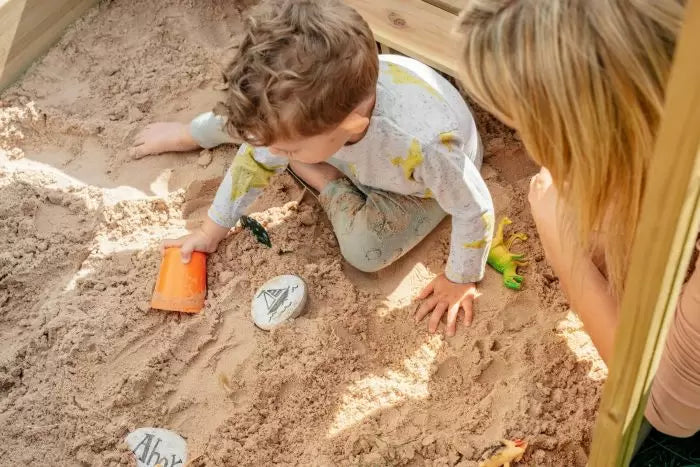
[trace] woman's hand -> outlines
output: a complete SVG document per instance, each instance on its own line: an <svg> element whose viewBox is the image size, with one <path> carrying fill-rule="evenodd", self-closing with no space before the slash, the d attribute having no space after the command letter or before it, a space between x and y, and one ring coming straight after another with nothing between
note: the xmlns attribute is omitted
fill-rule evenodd
<svg viewBox="0 0 700 467"><path fill-rule="evenodd" d="M473 301L477 293L475 283L460 284L450 281L444 274L440 274L424 288L417 298L424 301L418 309L415 316L416 322L421 321L426 315L432 311L428 326L430 332L435 333L443 315L447 312L446 336L455 336L457 317L460 307L464 309L464 324L467 326L471 324L473 316Z"/></svg>
<svg viewBox="0 0 700 467"><path fill-rule="evenodd" d="M543 167L538 174L531 178L528 198L533 218L535 221L539 236L548 260L557 272L564 260L563 256L565 252L562 247L562 230L559 222L560 216L556 213L560 202L559 194L553 183L552 177L549 171Z"/></svg>
<svg viewBox="0 0 700 467"><path fill-rule="evenodd" d="M556 228L556 210L559 199L559 195L557 190L553 183L552 177L548 169L542 167L539 173L531 178L528 199L531 207L531 211L539 232L542 225L542 231L549 233Z"/></svg>

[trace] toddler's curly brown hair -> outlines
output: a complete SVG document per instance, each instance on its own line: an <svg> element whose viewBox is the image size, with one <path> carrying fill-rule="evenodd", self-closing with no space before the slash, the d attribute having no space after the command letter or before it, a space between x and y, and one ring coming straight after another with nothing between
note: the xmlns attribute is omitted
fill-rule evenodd
<svg viewBox="0 0 700 467"><path fill-rule="evenodd" d="M216 113L227 117L227 131L235 138L256 146L268 146L276 141L319 135L337 126L364 100L370 97L375 91L379 68L376 44L369 26L356 11L339 0L267 0L254 9L246 20L244 34L235 57L225 71L229 89L226 103L217 106Z"/></svg>

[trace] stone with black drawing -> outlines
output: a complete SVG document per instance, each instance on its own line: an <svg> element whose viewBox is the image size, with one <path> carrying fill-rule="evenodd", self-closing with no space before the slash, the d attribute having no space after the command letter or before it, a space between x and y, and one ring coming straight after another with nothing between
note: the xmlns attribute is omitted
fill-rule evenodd
<svg viewBox="0 0 700 467"><path fill-rule="evenodd" d="M269 330L290 319L295 318L301 314L307 301L307 286L299 276L293 275L280 275L269 280L258 289L252 301L251 310L252 319L257 326L264 330Z"/></svg>

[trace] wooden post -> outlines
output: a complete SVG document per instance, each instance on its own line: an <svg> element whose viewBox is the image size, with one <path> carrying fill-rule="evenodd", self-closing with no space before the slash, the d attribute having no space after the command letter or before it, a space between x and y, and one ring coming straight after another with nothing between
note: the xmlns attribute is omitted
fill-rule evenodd
<svg viewBox="0 0 700 467"><path fill-rule="evenodd" d="M35 60L50 48L61 36L66 27L97 2L96 0L0 0L0 91L11 83Z"/></svg>
<svg viewBox="0 0 700 467"><path fill-rule="evenodd" d="M667 88L665 108L648 174L648 179L638 228L632 249L632 257L621 308L619 327L616 334L615 351L610 365L595 429L589 466L629 465L650 387L663 347L666 331L670 323L698 230L700 190L700 61L696 52L700 41L700 0L689 0L685 18L677 44L674 61Z"/></svg>

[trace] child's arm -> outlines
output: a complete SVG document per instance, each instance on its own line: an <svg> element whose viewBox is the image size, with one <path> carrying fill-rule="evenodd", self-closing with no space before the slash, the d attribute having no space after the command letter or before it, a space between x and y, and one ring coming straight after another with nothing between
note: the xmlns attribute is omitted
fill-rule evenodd
<svg viewBox="0 0 700 467"><path fill-rule="evenodd" d="M494 222L494 212L492 199L487 187L478 170L471 161L459 148L460 144L455 140L451 151L441 145L428 146L424 151L424 163L416 169L415 173L430 190L442 209L452 216L451 248L444 273L450 281L457 283L479 282L483 277L490 244L493 236Z"/></svg>
<svg viewBox="0 0 700 467"><path fill-rule="evenodd" d="M188 262L192 251L200 251L208 253L215 251L218 245L261 192L273 176L285 170L288 163L287 159L274 156L265 149L261 148L256 149L244 143L240 148L218 189L213 202L208 212L208 217L201 228L192 234L173 240L166 240L162 246L181 246L183 262Z"/></svg>
<svg viewBox="0 0 700 467"><path fill-rule="evenodd" d="M220 226L232 228L238 221L241 215L245 214L248 208L259 195L273 176L284 171L288 164L288 159L272 155L266 148L254 148L247 144L243 144L240 148L218 189L208 213L209 218Z"/></svg>
<svg viewBox="0 0 700 467"><path fill-rule="evenodd" d="M182 152L195 150L199 148L209 148L226 143L232 143L233 139L226 133L225 128L226 118L208 112L199 115L188 124L176 122L159 122L147 125L135 138L130 153L133 158L139 159L145 156L167 152Z"/></svg>
<svg viewBox="0 0 700 467"><path fill-rule="evenodd" d="M475 166L462 150L463 146L456 136L448 145L439 143L423 147L424 161L415 171L415 178L422 181L429 189L442 208L452 216L451 248L444 274L437 277L420 295L419 299L426 299L418 310L417 319L421 319L432 311L429 328L432 332L436 329L443 314L447 311L447 335L454 334L456 326L456 317L461 305L465 312L465 324L470 324L472 317L472 301L476 293L475 284L483 278L488 253L493 233L494 212L492 200L485 183Z"/></svg>

